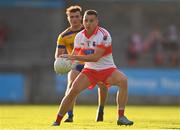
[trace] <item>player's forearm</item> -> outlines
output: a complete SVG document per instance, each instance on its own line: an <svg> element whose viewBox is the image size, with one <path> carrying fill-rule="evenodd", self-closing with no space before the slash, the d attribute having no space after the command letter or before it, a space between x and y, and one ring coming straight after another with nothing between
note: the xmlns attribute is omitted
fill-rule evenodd
<svg viewBox="0 0 180 130"><path fill-rule="evenodd" d="M100 58L100 56L99 55L91 54L89 55L74 55L72 56L74 59L75 60L87 62L97 62Z"/></svg>
<svg viewBox="0 0 180 130"><path fill-rule="evenodd" d="M65 49L58 49L57 47L55 54L55 59L59 58L60 56L61 55L65 53Z"/></svg>
<svg viewBox="0 0 180 130"><path fill-rule="evenodd" d="M78 55L79 51L80 50L73 49L72 53L70 54L73 55Z"/></svg>

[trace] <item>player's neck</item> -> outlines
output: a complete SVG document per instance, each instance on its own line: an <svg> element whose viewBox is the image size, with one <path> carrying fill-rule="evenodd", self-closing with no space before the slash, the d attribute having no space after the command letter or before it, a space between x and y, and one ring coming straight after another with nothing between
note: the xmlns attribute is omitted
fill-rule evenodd
<svg viewBox="0 0 180 130"><path fill-rule="evenodd" d="M95 33L95 32L97 28L97 27L92 29L86 30L86 34L90 36L91 35L94 33Z"/></svg>
<svg viewBox="0 0 180 130"><path fill-rule="evenodd" d="M78 25L76 26L72 26L69 28L73 31L77 31L80 30L83 26L82 25Z"/></svg>
<svg viewBox="0 0 180 130"><path fill-rule="evenodd" d="M86 30L87 35L92 35L93 31L94 30Z"/></svg>

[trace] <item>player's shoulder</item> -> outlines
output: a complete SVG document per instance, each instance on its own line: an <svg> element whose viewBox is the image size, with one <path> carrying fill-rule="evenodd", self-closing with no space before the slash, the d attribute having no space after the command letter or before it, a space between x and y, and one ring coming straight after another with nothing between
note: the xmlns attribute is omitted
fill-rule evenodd
<svg viewBox="0 0 180 130"><path fill-rule="evenodd" d="M82 37L83 35L83 33L85 29L84 28L76 34L76 37Z"/></svg>
<svg viewBox="0 0 180 130"><path fill-rule="evenodd" d="M59 37L63 37L62 38L72 33L72 32L70 28L65 29L63 32L62 31L59 35Z"/></svg>
<svg viewBox="0 0 180 130"><path fill-rule="evenodd" d="M104 28L103 27L99 27L98 29L100 34L101 33L103 36L109 36L110 35L109 31L108 31Z"/></svg>
<svg viewBox="0 0 180 130"><path fill-rule="evenodd" d="M104 38L102 39L106 41L107 39L111 39L111 35L110 34L105 28L99 27L98 30L98 35L99 33L100 37Z"/></svg>

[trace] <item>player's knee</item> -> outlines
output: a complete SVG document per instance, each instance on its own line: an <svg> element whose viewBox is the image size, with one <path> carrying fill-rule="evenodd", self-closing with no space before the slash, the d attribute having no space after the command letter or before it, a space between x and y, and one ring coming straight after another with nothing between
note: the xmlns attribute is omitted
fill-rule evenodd
<svg viewBox="0 0 180 130"><path fill-rule="evenodd" d="M119 80L118 85L119 87L123 89L127 89L128 85L127 86L128 78L125 76L124 76Z"/></svg>
<svg viewBox="0 0 180 130"><path fill-rule="evenodd" d="M127 82L128 78L126 76L122 76L119 80L121 82Z"/></svg>
<svg viewBox="0 0 180 130"><path fill-rule="evenodd" d="M128 79L125 75L122 79L123 82L128 82Z"/></svg>

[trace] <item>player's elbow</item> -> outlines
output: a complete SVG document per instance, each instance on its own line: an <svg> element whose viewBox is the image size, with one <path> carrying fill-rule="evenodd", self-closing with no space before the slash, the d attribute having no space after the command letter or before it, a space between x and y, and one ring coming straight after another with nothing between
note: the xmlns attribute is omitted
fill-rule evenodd
<svg viewBox="0 0 180 130"><path fill-rule="evenodd" d="M95 61L93 62L97 62L100 58L97 58L93 60Z"/></svg>
<svg viewBox="0 0 180 130"><path fill-rule="evenodd" d="M59 58L58 57L58 54L56 52L55 54L55 59Z"/></svg>
<svg viewBox="0 0 180 130"><path fill-rule="evenodd" d="M96 62L102 57L98 56L94 56L92 60L92 62Z"/></svg>
<svg viewBox="0 0 180 130"><path fill-rule="evenodd" d="M93 59L89 62L97 62L99 60L95 59Z"/></svg>
<svg viewBox="0 0 180 130"><path fill-rule="evenodd" d="M55 54L55 59L59 58L61 56L57 54L56 56Z"/></svg>

